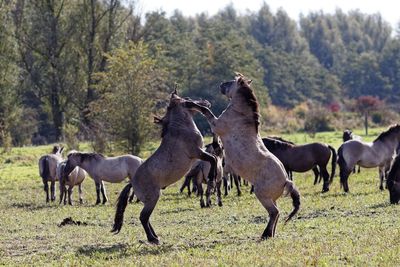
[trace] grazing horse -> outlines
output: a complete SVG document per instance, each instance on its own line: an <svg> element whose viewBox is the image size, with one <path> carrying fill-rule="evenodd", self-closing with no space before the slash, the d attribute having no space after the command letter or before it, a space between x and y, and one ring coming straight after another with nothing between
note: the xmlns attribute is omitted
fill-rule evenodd
<svg viewBox="0 0 400 267"><path fill-rule="evenodd" d="M60 193L60 199L59 203L60 205L63 201L65 206L67 202L67 191L68 193L68 204L72 206L72 197L73 187L78 184L79 200L81 204L83 203L82 192L82 183L85 178L87 174L85 170L79 167L74 168L74 169L67 177L64 171L67 161L66 159L58 164L56 171L56 174L59 181ZM68 191L66 187L66 186L68 186Z"/></svg>
<svg viewBox="0 0 400 267"><path fill-rule="evenodd" d="M268 212L270 219L261 237L263 239L274 237L279 216L279 211L276 204L277 199L281 196L285 190L289 193L293 201L293 210L289 215L286 222L292 218L298 211L300 207L300 195L293 182L288 179L284 166L264 145L260 136L258 128L259 124L259 111L258 102L250 86L251 81L245 79L243 75L237 74L234 80L222 83L220 86L221 93L230 99L228 106L218 118L207 108L202 108L202 112L205 116L211 126L212 131L220 137L224 146L226 164L232 167L235 173L247 179L250 183L254 185L254 192L257 198Z"/></svg>
<svg viewBox="0 0 400 267"><path fill-rule="evenodd" d="M120 183L126 178L132 179L137 171L138 167L142 164L143 160L136 156L130 155L126 155L114 157L106 157L97 153L89 153L75 152L69 154L66 165L64 169L65 175L68 175L78 166L85 170L95 182L97 199L96 201L96 205L101 202L100 193L101 192L103 199L102 204L104 204L108 201L103 181L114 183ZM131 200L133 197L132 193Z"/></svg>
<svg viewBox="0 0 400 267"><path fill-rule="evenodd" d="M281 161L287 171L304 172L311 170L317 165L324 180L322 192L326 192L329 191L329 185L335 174L336 164L336 151L332 146L325 144L315 142L315 143L300 145L296 145L269 138L262 138L263 142L267 149ZM332 171L330 177L327 170L327 166L332 155Z"/></svg>
<svg viewBox="0 0 400 267"><path fill-rule="evenodd" d="M362 167L369 168L379 167L380 189L383 190L383 181L385 177L394 153L400 142L400 124L396 124L391 126L385 131L380 134L372 143L363 142L358 140L350 140L344 143L339 147L338 154L338 162L340 169L340 181L343 186L345 192L349 192L348 182L348 178L353 169L356 164Z"/></svg>
<svg viewBox="0 0 400 267"><path fill-rule="evenodd" d="M46 202L49 202L49 189L48 182L50 182L51 194L51 201L54 201L56 197L55 194L55 182L58 180L56 174L56 170L58 163L62 161L62 154L64 147L56 146L53 147L52 153L45 155L40 158L38 163L39 165L39 173L42 178L42 181L44 185L44 190L46 193Z"/></svg>
<svg viewBox="0 0 400 267"><path fill-rule="evenodd" d="M210 162L211 166L209 174L209 183L213 185L216 174L216 159L213 155L202 150L203 144L203 138L192 117L202 109L210 105L207 101L195 101L188 98L180 98L175 90L171 95L166 114L163 118L155 118L155 122L162 125L161 143L157 150L139 167L134 177L130 182L122 191L118 199L117 207L112 232L119 233L123 224L123 215L126 207L130 189L133 188L135 193L140 201L145 204L140 214L140 220L145 231L149 242L155 244L159 244L159 239L150 223L149 219L160 197L160 190L176 182L188 172L197 159Z"/></svg>
<svg viewBox="0 0 400 267"><path fill-rule="evenodd" d="M347 129L343 132L343 138L342 136L343 142L343 143L349 140L357 140L361 141L362 140L361 136L355 135L351 130ZM360 173L360 167L358 164L358 169L357 173ZM354 174L356 172L356 168L354 166L353 171Z"/></svg>
<svg viewBox="0 0 400 267"><path fill-rule="evenodd" d="M390 197L390 203L393 204L397 204L400 200L400 154L397 154L392 163L390 169L388 173L387 182L387 187L389 191Z"/></svg>
<svg viewBox="0 0 400 267"><path fill-rule="evenodd" d="M320 177L320 172L317 165L312 168L312 170L314 173L314 185L321 182L322 174ZM280 137L276 136L268 136L267 138L273 139L286 143L293 145L295 145L296 144L292 142L284 139ZM287 172L290 180L293 180L292 170L290 170L286 169ZM273 151L272 153L274 154ZM264 143L265 145L265 142Z"/></svg>

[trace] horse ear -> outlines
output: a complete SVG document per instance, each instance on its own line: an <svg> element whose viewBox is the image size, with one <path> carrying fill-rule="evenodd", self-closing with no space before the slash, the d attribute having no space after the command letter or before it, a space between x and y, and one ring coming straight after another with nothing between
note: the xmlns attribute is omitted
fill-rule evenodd
<svg viewBox="0 0 400 267"><path fill-rule="evenodd" d="M61 149L59 151L60 155L64 150L64 147L61 147Z"/></svg>
<svg viewBox="0 0 400 267"><path fill-rule="evenodd" d="M252 82L251 78L250 80L247 80L247 84L250 85Z"/></svg>

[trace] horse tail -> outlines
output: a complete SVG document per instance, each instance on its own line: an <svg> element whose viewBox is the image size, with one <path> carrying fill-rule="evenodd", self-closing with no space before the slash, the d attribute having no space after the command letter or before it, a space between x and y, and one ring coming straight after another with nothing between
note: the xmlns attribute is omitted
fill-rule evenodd
<svg viewBox="0 0 400 267"><path fill-rule="evenodd" d="M128 203L129 194L132 187L131 183L128 183L124 188L120 194L117 201L116 213L115 215L113 229L110 231L116 234L118 234L119 233L122 227L123 223L123 218L124 212Z"/></svg>
<svg viewBox="0 0 400 267"><path fill-rule="evenodd" d="M288 180L287 180L284 187L288 194L290 194L290 195L292 199L293 209L286 219L285 222L286 223L299 211L300 207L300 194L296 187L295 186L292 181Z"/></svg>
<svg viewBox="0 0 400 267"><path fill-rule="evenodd" d="M40 176L42 177L43 181L48 181L50 174L48 158L49 157L45 156L40 159Z"/></svg>
<svg viewBox="0 0 400 267"><path fill-rule="evenodd" d="M329 183L332 183L333 179L335 175L337 160L337 154L335 148L331 147L333 146L328 145L328 146L332 153L332 166L330 179Z"/></svg>

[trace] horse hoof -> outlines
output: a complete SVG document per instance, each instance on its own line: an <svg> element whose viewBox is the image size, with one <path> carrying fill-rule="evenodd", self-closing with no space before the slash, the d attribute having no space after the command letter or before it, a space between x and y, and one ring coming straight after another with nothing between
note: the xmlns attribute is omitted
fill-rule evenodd
<svg viewBox="0 0 400 267"><path fill-rule="evenodd" d="M241 191L237 193L237 196L241 196L242 195Z"/></svg>
<svg viewBox="0 0 400 267"><path fill-rule="evenodd" d="M325 193L329 191L329 188L324 188L322 191L322 193Z"/></svg>
<svg viewBox="0 0 400 267"><path fill-rule="evenodd" d="M218 206L221 207L223 206L223 203L222 202L218 202Z"/></svg>
<svg viewBox="0 0 400 267"><path fill-rule="evenodd" d="M206 207L205 206L204 202L200 202L201 209L202 208Z"/></svg>
<svg viewBox="0 0 400 267"><path fill-rule="evenodd" d="M382 192L384 190L383 186L380 186L379 188Z"/></svg>
<svg viewBox="0 0 400 267"><path fill-rule="evenodd" d="M148 240L150 243L155 245L159 245L159 239L155 238L151 239L148 239Z"/></svg>

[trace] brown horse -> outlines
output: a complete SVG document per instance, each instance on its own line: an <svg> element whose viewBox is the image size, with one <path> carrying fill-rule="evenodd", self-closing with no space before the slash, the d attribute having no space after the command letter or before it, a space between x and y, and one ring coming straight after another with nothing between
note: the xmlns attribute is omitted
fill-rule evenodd
<svg viewBox="0 0 400 267"><path fill-rule="evenodd" d="M314 174L314 185L321 182L321 178L320 173L317 165L312 168L312 170ZM286 143L293 145L297 145L296 144L290 141L289 141L277 136L268 136L267 138L273 139ZM292 171L287 169L286 170L287 172L290 180L294 180L293 179ZM265 145L265 142L264 143Z"/></svg>
<svg viewBox="0 0 400 267"><path fill-rule="evenodd" d="M188 98L182 98L178 96L175 90L171 95L169 105L165 116L161 119L155 117L155 122L162 124L162 140L159 147L138 169L134 177L128 185L124 188L119 197L112 232L119 233L123 224L123 216L128 200L129 191L132 187L135 193L140 201L145 204L140 214L140 220L147 236L148 241L155 244L159 244L159 239L149 221L149 219L157 203L160 196L160 190L176 182L188 172L194 162L198 159L210 162L211 166L210 174L209 178L210 184L214 183L216 172L216 158L212 155L202 150L203 144L203 139L201 134L193 120L193 116L200 111L202 107L210 106L207 101L195 101Z"/></svg>
<svg viewBox="0 0 400 267"><path fill-rule="evenodd" d="M400 124L396 124L391 126L385 131L380 134L372 143L368 143L357 140L349 140L341 145L338 150L338 162L340 169L340 181L343 186L345 192L349 192L348 182L348 178L356 164L365 168L370 168L379 167L380 189L383 190L383 181L386 175L386 171L389 169L392 158L400 142Z"/></svg>
<svg viewBox="0 0 400 267"><path fill-rule="evenodd" d="M237 74L234 80L222 83L220 86L221 93L229 98L230 102L228 106L218 118L207 108L202 108L202 112L208 120L214 133L220 136L224 147L226 163L233 168L234 172L239 175L246 178L250 183L254 185L254 192L256 196L268 212L270 217L268 224L261 237L262 239L266 239L275 235L276 227L279 216L279 211L276 205L277 199L282 195L285 190L289 193L293 201L294 208L286 220L287 222L296 214L300 207L300 195L292 182L288 180L286 172L282 163L271 153L265 147L259 134L259 109L257 100L250 86L251 81L246 80L241 74Z"/></svg>
<svg viewBox="0 0 400 267"><path fill-rule="evenodd" d="M296 145L269 138L262 138L263 142L267 149L277 157L283 164L287 171L304 172L311 170L317 165L324 180L322 192L327 192L329 189L330 179L334 178L336 166L336 151L332 146L316 142L302 145ZM332 171L330 177L327 170L327 166L332 155Z"/></svg>
<svg viewBox="0 0 400 267"><path fill-rule="evenodd" d="M42 181L44 185L44 190L46 193L46 202L49 202L50 198L49 197L49 189L48 182L50 182L51 194L51 201L54 201L56 199L55 192L55 182L58 180L56 174L56 170L57 166L62 160L62 153L65 148L57 145L53 147L52 153L45 155L40 158L38 163L39 165L39 173L42 178Z"/></svg>

